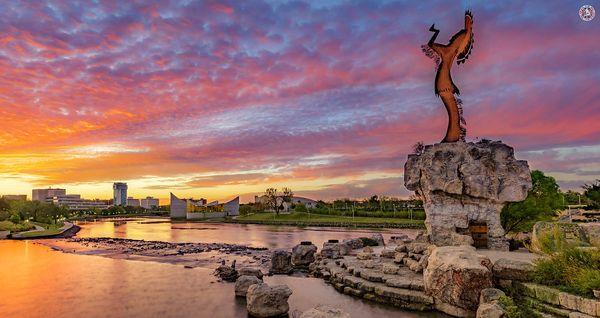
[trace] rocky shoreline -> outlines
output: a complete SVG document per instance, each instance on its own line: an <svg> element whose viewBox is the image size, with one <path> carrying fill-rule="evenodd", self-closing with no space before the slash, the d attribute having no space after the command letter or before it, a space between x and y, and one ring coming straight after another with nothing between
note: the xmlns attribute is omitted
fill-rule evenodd
<svg viewBox="0 0 600 318"><path fill-rule="evenodd" d="M241 265L257 266L267 268L270 263L270 254L266 248L224 243L179 243L103 237L93 238L83 238L76 237L63 240L54 240L40 241L40 244L48 246L55 250L70 253L103 256L113 258L131 259L183 265L187 268L202 267L214 268L223 263L230 263L235 260Z"/></svg>

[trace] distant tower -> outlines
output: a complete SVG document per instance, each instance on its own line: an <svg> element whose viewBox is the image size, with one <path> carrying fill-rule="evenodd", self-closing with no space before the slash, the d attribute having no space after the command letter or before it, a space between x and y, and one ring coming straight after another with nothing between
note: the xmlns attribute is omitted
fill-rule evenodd
<svg viewBox="0 0 600 318"><path fill-rule="evenodd" d="M127 188L128 188L126 183L117 182L113 184L114 195L113 197L114 201L114 205L126 206L127 204Z"/></svg>

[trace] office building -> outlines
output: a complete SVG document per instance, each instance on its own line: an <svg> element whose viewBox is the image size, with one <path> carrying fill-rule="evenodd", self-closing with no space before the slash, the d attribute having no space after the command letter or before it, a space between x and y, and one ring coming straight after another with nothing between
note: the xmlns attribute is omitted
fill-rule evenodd
<svg viewBox="0 0 600 318"><path fill-rule="evenodd" d="M61 195L47 198L45 201L56 205L60 205L65 206L70 210L88 210L94 208L102 210L102 209L106 209L110 206L108 200L101 200L97 199L93 200L84 199L78 194Z"/></svg>
<svg viewBox="0 0 600 318"><path fill-rule="evenodd" d="M149 210L156 209L159 205L159 199L151 197L145 197L147 198L143 199L140 200L141 206L142 207Z"/></svg>
<svg viewBox="0 0 600 318"><path fill-rule="evenodd" d="M32 201L46 201L47 198L49 198L57 196L66 195L66 191L65 189L55 188L49 188L45 189L33 189L32 192Z"/></svg>
<svg viewBox="0 0 600 318"><path fill-rule="evenodd" d="M132 197L128 197L127 200L127 206L138 207L140 207L140 200Z"/></svg>
<svg viewBox="0 0 600 318"><path fill-rule="evenodd" d="M113 198L113 204L116 206L126 206L127 204L127 184L125 183L117 182L113 184L114 195Z"/></svg>

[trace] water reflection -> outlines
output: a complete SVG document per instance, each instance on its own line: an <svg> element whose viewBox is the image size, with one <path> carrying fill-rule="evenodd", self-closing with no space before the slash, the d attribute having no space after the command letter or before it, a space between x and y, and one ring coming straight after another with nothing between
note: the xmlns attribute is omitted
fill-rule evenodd
<svg viewBox="0 0 600 318"><path fill-rule="evenodd" d="M329 239L341 239L363 236L368 236L374 233L382 233L386 239L393 235L406 234L412 237L416 235L417 230L403 229L387 229L381 230L359 229L349 229L314 227L298 228L300 227L242 224L226 224L196 223L190 222L172 223L155 219L138 219L129 221L120 225L115 225L113 221L77 223L83 228L77 235L83 237L110 237L178 242L220 242L234 244L243 244L257 247L280 248L290 248L302 241L307 240L311 241L319 247Z"/></svg>
<svg viewBox="0 0 600 318"><path fill-rule="evenodd" d="M180 266L150 262L113 259L95 256L68 254L54 251L44 246L25 241L0 241L0 317L206 317L215 318L246 317L245 302L234 297L233 284L217 283L207 269L185 269ZM317 279L278 276L266 278L266 282L272 284L288 284L294 292L290 299L291 309L305 310L323 303L338 306L352 313L352 317L438 317L440 315L405 312L363 301L338 293L330 286Z"/></svg>

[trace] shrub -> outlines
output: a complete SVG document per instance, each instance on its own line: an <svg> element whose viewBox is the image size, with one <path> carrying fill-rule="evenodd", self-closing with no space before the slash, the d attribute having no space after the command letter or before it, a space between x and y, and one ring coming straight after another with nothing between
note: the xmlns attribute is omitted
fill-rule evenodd
<svg viewBox="0 0 600 318"><path fill-rule="evenodd" d="M304 213L308 212L308 210L306 206L302 203L300 203L295 205L294 210L295 212Z"/></svg>
<svg viewBox="0 0 600 318"><path fill-rule="evenodd" d="M592 249L586 249L574 247L568 247L546 258L540 259L535 262L533 281L546 285L553 285L564 291L571 292L582 296L593 297L593 290L600 290L600 251Z"/></svg>
<svg viewBox="0 0 600 318"><path fill-rule="evenodd" d="M377 241L370 238L364 237L362 237L360 238L365 246L378 246L378 242Z"/></svg>
<svg viewBox="0 0 600 318"><path fill-rule="evenodd" d="M16 224L17 224L21 222L21 218L19 214L18 213L14 213L10 216L9 221Z"/></svg>

